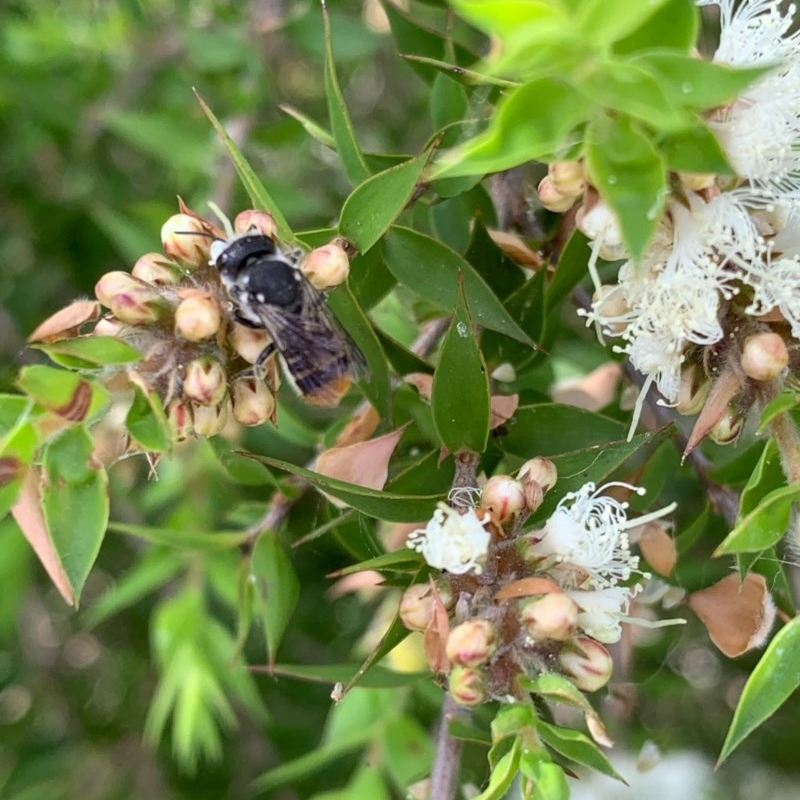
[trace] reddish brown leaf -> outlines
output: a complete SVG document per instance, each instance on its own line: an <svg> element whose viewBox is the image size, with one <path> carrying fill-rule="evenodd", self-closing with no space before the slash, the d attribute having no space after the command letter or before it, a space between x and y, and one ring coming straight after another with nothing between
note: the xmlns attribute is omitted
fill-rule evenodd
<svg viewBox="0 0 800 800"><path fill-rule="evenodd" d="M433 615L430 623L424 632L424 651L426 659L432 671L436 673L449 672L450 663L446 655L446 644L450 631L449 617L435 582L431 579L430 583L433 601Z"/></svg>
<svg viewBox="0 0 800 800"><path fill-rule="evenodd" d="M53 409L54 412L65 419L74 422L79 422L85 419L91 404L92 396L92 391L91 386L86 380L81 380L77 385L74 392L67 403L60 407Z"/></svg>
<svg viewBox="0 0 800 800"><path fill-rule="evenodd" d="M647 561L657 573L663 576L667 576L672 572L677 560L677 552L674 540L658 521L654 521L645 525L643 530L638 540L638 544Z"/></svg>
<svg viewBox="0 0 800 800"><path fill-rule="evenodd" d="M512 395L493 395L491 398L491 413L490 428L494 429L503 424L515 414L519 404L519 397L516 393Z"/></svg>
<svg viewBox="0 0 800 800"><path fill-rule="evenodd" d="M696 421L683 453L684 460L701 441L713 427L725 414L732 398L742 387L744 378L740 372L734 370L728 366L719 376L713 385L705 404Z"/></svg>
<svg viewBox="0 0 800 800"><path fill-rule="evenodd" d="M44 320L28 337L28 342L35 342L39 341L50 342L73 337L77 335L81 326L87 322L98 319L100 315L100 303L92 300L80 300L72 303Z"/></svg>
<svg viewBox="0 0 800 800"><path fill-rule="evenodd" d="M494 600L498 601L562 591L558 584L546 578L538 577L528 577L511 582L500 589L494 596Z"/></svg>
<svg viewBox="0 0 800 800"><path fill-rule="evenodd" d="M560 403L596 412L601 410L614 400L622 372L621 364L615 362L609 362L598 367L590 373L582 378L563 381L554 387L552 395L554 401Z"/></svg>
<svg viewBox="0 0 800 800"><path fill-rule="evenodd" d="M426 373L410 373L404 376L405 382L415 387L423 399L430 401L432 389L433 376Z"/></svg>
<svg viewBox="0 0 800 800"><path fill-rule="evenodd" d="M362 409L356 413L338 435L335 443L335 447L342 447L365 441L374 433L380 421L380 416L373 406L368 404Z"/></svg>
<svg viewBox="0 0 800 800"><path fill-rule="evenodd" d="M493 241L516 263L535 271L547 264L547 260L530 248L518 235L494 229L490 229L488 232Z"/></svg>

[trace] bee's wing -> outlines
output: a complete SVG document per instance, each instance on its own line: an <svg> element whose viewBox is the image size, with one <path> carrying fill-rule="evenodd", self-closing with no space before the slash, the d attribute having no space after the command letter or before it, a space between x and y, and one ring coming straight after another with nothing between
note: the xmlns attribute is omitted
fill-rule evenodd
<svg viewBox="0 0 800 800"><path fill-rule="evenodd" d="M265 303L259 306L257 312L265 327L272 337L282 359L287 375L299 393L311 402L321 405L337 405L353 381L361 378L366 372L366 363L362 353L342 327L328 306L323 295L307 282L302 282L302 311L297 314L282 307Z"/></svg>

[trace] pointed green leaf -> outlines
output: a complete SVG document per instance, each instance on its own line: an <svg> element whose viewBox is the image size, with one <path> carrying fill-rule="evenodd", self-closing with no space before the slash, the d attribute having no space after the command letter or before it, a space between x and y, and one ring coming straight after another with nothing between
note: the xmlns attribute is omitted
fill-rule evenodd
<svg viewBox="0 0 800 800"><path fill-rule="evenodd" d="M785 484L781 461L775 442L770 438L766 442L756 463L742 491L737 516L737 523L756 509L763 499L775 488Z"/></svg>
<svg viewBox="0 0 800 800"><path fill-rule="evenodd" d="M507 312L498 298L471 265L457 253L434 239L411 229L396 226L387 235L385 241L385 254L387 266L401 283L429 302L450 312L455 308L459 297L458 274L462 274L470 314L475 324L499 332L530 346L536 346Z"/></svg>
<svg viewBox="0 0 800 800"><path fill-rule="evenodd" d="M769 402L763 409L759 422L758 433L763 433L767 426L776 416L790 411L800 404L800 395L791 391L785 391Z"/></svg>
<svg viewBox="0 0 800 800"><path fill-rule="evenodd" d="M42 504L47 531L61 565L73 591L77 603L84 584L99 552L106 529L109 511L108 478L104 468L93 459L93 439L83 426L72 426L46 446L43 459L44 479L42 490Z"/></svg>
<svg viewBox="0 0 800 800"><path fill-rule="evenodd" d="M577 8L576 18L582 34L588 43L595 44L605 47L612 43L631 35L642 26L665 4L666 0L651 0L650 2L632 3L628 0L584 0Z"/></svg>
<svg viewBox="0 0 800 800"><path fill-rule="evenodd" d="M391 718L386 723L381 741L383 746L385 769L396 785L405 787L421 779L430 773L434 755L434 744L429 732L412 717L399 715Z"/></svg>
<svg viewBox="0 0 800 800"><path fill-rule="evenodd" d="M17 383L20 389L45 408L73 422L78 422L90 419L108 403L109 394L106 389L72 372L41 365L25 366L21 371Z"/></svg>
<svg viewBox="0 0 800 800"><path fill-rule="evenodd" d="M563 768L559 765L543 757L543 753L539 749L523 752L520 761L520 771L530 782L522 780L522 794L523 800L569 800L570 791Z"/></svg>
<svg viewBox="0 0 800 800"><path fill-rule="evenodd" d="M718 173L730 176L733 171L719 142L705 122L698 120L690 129L667 135L657 144L664 156L671 171L679 171L701 173Z"/></svg>
<svg viewBox="0 0 800 800"><path fill-rule="evenodd" d="M362 253L368 251L384 234L403 210L411 198L422 173L430 158L430 151L415 158L370 177L358 185L346 200L342 209L338 230L341 235L356 246Z"/></svg>
<svg viewBox="0 0 800 800"><path fill-rule="evenodd" d="M332 132L338 154L348 178L353 185L359 185L371 175L356 137L355 130L337 77L332 42L330 21L327 9L323 4L322 9L325 34L325 62L324 81Z"/></svg>
<svg viewBox="0 0 800 800"><path fill-rule="evenodd" d="M503 755L492 769L488 785L485 790L472 800L502 800L511 786L518 772L522 747L520 739L515 737L512 747Z"/></svg>
<svg viewBox="0 0 800 800"><path fill-rule="evenodd" d="M64 339L48 344L35 344L31 346L40 349L56 361L61 355L82 362L89 367L124 364L137 361L143 356L140 351L123 341L113 336L85 336L69 339Z"/></svg>
<svg viewBox="0 0 800 800"><path fill-rule="evenodd" d="M341 577L363 571L370 570L376 571L397 569L404 572L410 570L416 573L424 563L419 553L407 548L389 552L333 572L329 577Z"/></svg>
<svg viewBox="0 0 800 800"><path fill-rule="evenodd" d="M641 257L662 215L668 188L665 164L648 136L626 117L601 117L594 120L587 132L587 166L590 179L617 215L625 243L635 260Z"/></svg>
<svg viewBox="0 0 800 800"><path fill-rule="evenodd" d="M416 68L430 67L463 85L470 86L486 84L500 87L511 88L519 85L517 82L472 70L434 58L429 58L424 56L401 53L401 57ZM431 78L434 82L438 76L432 75Z"/></svg>
<svg viewBox="0 0 800 800"><path fill-rule="evenodd" d="M793 505L800 496L800 483L794 483L769 492L759 503L757 507L738 521L734 528L717 548L713 555L718 556L740 552L756 552L767 549L778 542L786 532L788 527Z"/></svg>
<svg viewBox="0 0 800 800"><path fill-rule="evenodd" d="M34 425L26 419L21 419L0 441L0 518L4 517L15 503L19 495L28 466L32 463L40 442L38 433Z"/></svg>
<svg viewBox="0 0 800 800"><path fill-rule="evenodd" d="M254 610L264 625L270 664L274 663L276 652L299 598L299 582L292 564L274 532L265 532L258 539L251 555L251 572L256 594L254 605Z"/></svg>
<svg viewBox="0 0 800 800"><path fill-rule="evenodd" d="M561 755L570 760L625 783L624 779L618 774L605 754L600 750L596 744L581 732L573 729L549 724L540 718L535 724L537 732L545 744Z"/></svg>
<svg viewBox="0 0 800 800"><path fill-rule="evenodd" d="M390 364L395 373L400 376L416 373L432 374L433 366L377 327L375 332Z"/></svg>
<svg viewBox="0 0 800 800"><path fill-rule="evenodd" d="M800 617L794 617L774 637L747 681L738 702L731 725L718 760L718 765L725 761L744 739L775 712L800 684Z"/></svg>
<svg viewBox="0 0 800 800"><path fill-rule="evenodd" d="M329 684L341 683L345 684L351 681L360 668L360 665L347 663L330 665L308 664L277 664L267 667L250 667L255 672L267 671L271 674L305 681ZM402 687L431 677L429 672L402 673L393 671L381 666L375 666L358 682L361 687L374 689Z"/></svg>
<svg viewBox="0 0 800 800"><path fill-rule="evenodd" d="M442 443L452 452L469 451L480 454L485 450L490 426L490 391L486 367L479 347L475 330L468 311L463 281L459 281L460 295L450 327L445 337L433 381L431 403L435 425Z"/></svg>
<svg viewBox="0 0 800 800"><path fill-rule="evenodd" d="M228 134L222 124L195 89L195 95L203 111L213 126L229 154L239 176L255 209L267 211L275 218L278 228L279 237L288 244L296 241L294 236L283 214L245 158L239 147Z"/></svg>
<svg viewBox="0 0 800 800"><path fill-rule="evenodd" d="M250 486L271 486L277 488L277 481L268 469L262 464L244 456L232 448L230 442L222 437L212 437L208 441L218 461L232 479L243 485Z"/></svg>
<svg viewBox="0 0 800 800"><path fill-rule="evenodd" d="M108 525L109 530L124 534L138 537L159 545L165 545L173 548L214 552L215 550L236 548L244 544L251 536L245 531L230 531L210 532L194 530L182 530L174 528L162 528L111 521Z"/></svg>
<svg viewBox="0 0 800 800"><path fill-rule="evenodd" d="M562 702L574 707L587 714L595 715L596 713L584 694L579 690L565 677L556 673L545 673L539 675L535 678L521 677L517 680L523 689L534 694L540 695L550 701Z"/></svg>
<svg viewBox="0 0 800 800"><path fill-rule="evenodd" d="M170 449L172 442L168 424L161 399L155 391L146 392L137 384L132 384L133 392L133 401L126 415L125 426L132 437L137 442L148 452L165 452Z"/></svg>
<svg viewBox="0 0 800 800"><path fill-rule="evenodd" d="M661 3L657 11L642 25L624 38L614 42L613 51L618 54L636 53L653 48L669 48L686 53L696 45L700 22L700 16L694 0L669 0L665 3Z"/></svg>
<svg viewBox="0 0 800 800"><path fill-rule="evenodd" d="M335 150L336 146L335 140L331 134L321 126L306 115L288 104L282 104L278 107L285 113L298 121L312 138L325 146Z"/></svg>

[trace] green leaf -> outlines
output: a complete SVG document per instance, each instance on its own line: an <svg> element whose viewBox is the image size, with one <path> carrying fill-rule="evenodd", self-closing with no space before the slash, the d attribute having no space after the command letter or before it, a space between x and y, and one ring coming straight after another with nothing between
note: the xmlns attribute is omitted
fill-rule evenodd
<svg viewBox="0 0 800 800"><path fill-rule="evenodd" d="M229 442L221 437L213 437L207 440L220 464L231 478L239 484L247 486L271 486L277 488L277 480L264 465L249 458L234 450Z"/></svg>
<svg viewBox="0 0 800 800"><path fill-rule="evenodd" d="M238 547L246 543L250 535L245 531L231 531L209 532L194 530L183 530L165 527L161 528L110 521L108 525L109 530L147 540L155 544L165 545L179 550L183 549L213 552L213 551Z"/></svg>
<svg viewBox="0 0 800 800"><path fill-rule="evenodd" d="M485 790L472 800L501 800L511 786L518 772L522 747L519 738L515 738L512 746L497 763L492 770L488 785Z"/></svg>
<svg viewBox="0 0 800 800"><path fill-rule="evenodd" d="M702 120L698 120L690 129L667 135L657 145L664 156L671 171L679 171L699 173L717 173L730 175L733 171L717 138Z"/></svg>
<svg viewBox="0 0 800 800"><path fill-rule="evenodd" d="M429 363L398 342L379 328L374 329L383 350L396 375L403 376L414 373L433 374L433 367Z"/></svg>
<svg viewBox="0 0 800 800"><path fill-rule="evenodd" d="M459 14L484 33L497 35L501 40L512 39L516 36L527 36L533 31L544 29L548 31L569 24L573 23L559 4L544 0L493 0L489 3L484 0L451 0L451 4Z"/></svg>
<svg viewBox="0 0 800 800"><path fill-rule="evenodd" d="M618 54L634 53L653 48L671 48L685 53L695 46L700 25L699 13L694 0L669 0L660 4L658 10L645 23L626 37L615 42L613 46L614 52Z"/></svg>
<svg viewBox="0 0 800 800"><path fill-rule="evenodd" d="M599 45L603 47L632 35L641 27L665 4L666 0L655 0L651 2L632 3L628 0L585 0L578 5L576 15L580 30L587 43Z"/></svg>
<svg viewBox="0 0 800 800"><path fill-rule="evenodd" d="M460 294L453 319L444 340L433 380L431 404L437 432L443 444L452 452L469 451L480 454L485 450L490 426L490 391L486 367L479 347L475 330L469 314L463 281L459 281Z"/></svg>
<svg viewBox="0 0 800 800"><path fill-rule="evenodd" d="M108 402L109 394L106 389L74 373L41 365L25 366L20 372L17 384L20 389L45 408L72 422L79 422L93 418Z"/></svg>
<svg viewBox="0 0 800 800"><path fill-rule="evenodd" d="M328 297L328 303L366 358L368 367L368 375L361 378L359 386L384 420L392 420L392 410L391 378L386 357L370 321L358 304L349 286L343 285L334 290Z"/></svg>
<svg viewBox="0 0 800 800"><path fill-rule="evenodd" d="M549 724L540 718L535 724L537 732L545 744L561 755L570 760L625 783L624 779L618 774L609 760L596 744L581 732L573 729Z"/></svg>
<svg viewBox="0 0 800 800"><path fill-rule="evenodd" d="M429 519L438 501L442 500L442 494L424 495L404 495L377 491L328 477L296 465L267 456L251 456L278 469L288 472L304 479L321 490L334 496L367 515L388 521L407 522L416 522Z"/></svg>
<svg viewBox="0 0 800 800"><path fill-rule="evenodd" d="M426 152L422 155L372 176L360 183L346 200L342 208L338 230L341 235L356 246L362 253L368 251L384 234L403 210L411 198L423 171L431 156L431 152Z"/></svg>
<svg viewBox="0 0 800 800"><path fill-rule="evenodd" d="M56 361L60 355L85 363L88 367L124 364L137 361L142 357L142 353L138 350L120 339L110 336L85 336L69 339L64 339L50 344L35 344L31 346L41 350Z"/></svg>
<svg viewBox="0 0 800 800"><path fill-rule="evenodd" d="M296 606L299 596L299 582L291 562L287 556L276 535L271 532L265 532L257 540L251 556L251 572L256 594L254 602L254 610L264 625L270 664L274 663L277 649Z"/></svg>
<svg viewBox="0 0 800 800"><path fill-rule="evenodd" d="M800 617L795 617L788 622L774 637L747 681L738 702L731 725L718 760L718 767L748 735L773 714L800 684Z"/></svg>
<svg viewBox="0 0 800 800"><path fill-rule="evenodd" d="M93 459L93 439L84 427L76 425L63 432L46 447L43 458L44 480L42 488L42 504L48 535L73 592L77 604L81 591L99 552L106 529L109 511L108 478L104 468Z"/></svg>
<svg viewBox="0 0 800 800"><path fill-rule="evenodd" d="M396 716L389 719L384 728L382 740L385 765L386 770L393 780L396 786L404 788L428 775L431 769L434 753L434 746L430 734L414 719L408 716Z"/></svg>
<svg viewBox="0 0 800 800"><path fill-rule="evenodd" d="M582 233L575 228L561 252L554 275L547 289L545 301L547 311L550 312L557 307L570 295L572 291L587 275L587 266L590 253L589 239Z"/></svg>
<svg viewBox="0 0 800 800"><path fill-rule="evenodd" d="M528 786L526 781L522 780L522 792L523 800L569 800L570 790L562 767L543 757L539 750L524 752L520 760L520 772L532 782Z"/></svg>
<svg viewBox="0 0 800 800"><path fill-rule="evenodd" d="M511 91L498 106L488 129L480 135L449 152L435 163L430 178L478 175L505 170L530 160L556 158L561 150L570 143L567 136L590 117L593 103L574 87L555 77L541 77Z"/></svg>
<svg viewBox="0 0 800 800"><path fill-rule="evenodd" d="M169 450L172 444L171 435L161 399L155 391L146 391L140 386L132 383L133 391L133 401L126 415L125 426L132 437L148 452L165 452Z"/></svg>
<svg viewBox="0 0 800 800"><path fill-rule="evenodd" d="M434 239L411 229L396 226L386 235L385 252L387 266L399 281L427 301L450 312L457 306L459 294L458 274L462 274L470 314L475 324L499 332L530 346L536 346L507 312L500 301L470 264L457 253Z"/></svg>
<svg viewBox="0 0 800 800"><path fill-rule="evenodd" d="M500 707L491 723L491 738L493 745L510 736L517 736L527 729L532 727L535 720L535 711L529 703L515 702Z"/></svg>
<svg viewBox="0 0 800 800"><path fill-rule="evenodd" d="M755 510L768 493L777 487L785 484L780 456L774 440L770 438L766 442L756 463L741 493L739 508L737 514L737 523L750 513Z"/></svg>
<svg viewBox="0 0 800 800"><path fill-rule="evenodd" d="M596 715L596 713L584 694L579 690L568 679L557 673L546 673L538 675L535 679L522 676L518 678L518 682L524 690L543 697L549 701L561 702L576 708L586 714Z"/></svg>
<svg viewBox="0 0 800 800"><path fill-rule="evenodd" d="M800 402L800 395L791 391L784 391L772 400L764 407L759 420L758 433L763 433L771 421L778 415L786 413L797 407Z"/></svg>
<svg viewBox="0 0 800 800"><path fill-rule="evenodd" d="M0 518L4 517L15 503L19 495L28 467L32 462L39 445L39 436L35 427L31 422L25 419L20 419L16 425L6 435L0 442Z"/></svg>
<svg viewBox="0 0 800 800"><path fill-rule="evenodd" d="M330 665L294 664L277 664L266 667L250 667L255 672L267 672L271 675L282 676L299 680L327 684L341 683L346 684L353 680L360 669L360 665L347 663ZM398 688L431 678L430 672L396 672L381 666L375 666L359 680L359 686L366 689L391 689Z"/></svg>
<svg viewBox="0 0 800 800"><path fill-rule="evenodd" d="M294 243L296 240L283 214L245 158L239 147L228 134L223 126L196 90L195 95L203 111L213 126L229 154L239 176L255 209L270 212L275 219L277 224L279 237L287 243Z"/></svg>
<svg viewBox="0 0 800 800"><path fill-rule="evenodd" d="M330 149L335 150L336 146L335 140L331 134L321 126L306 115L288 104L282 104L278 106L283 112L298 121L310 136L317 141Z"/></svg>
<svg viewBox="0 0 800 800"><path fill-rule="evenodd" d="M593 121L587 132L587 165L590 179L617 215L624 240L635 260L641 257L662 215L667 194L667 178L665 165L649 137L635 126L632 121L624 117L601 117Z"/></svg>
<svg viewBox="0 0 800 800"><path fill-rule="evenodd" d="M367 179L370 173L358 142L353 124L337 77L332 42L330 21L327 9L324 4L322 8L325 36L325 62L324 81L332 132L336 145L337 153L347 176L353 185L358 185Z"/></svg>
<svg viewBox="0 0 800 800"><path fill-rule="evenodd" d="M511 88L518 86L517 82L500 78L490 74L478 72L434 58L400 53L401 57L415 67L431 67L439 73L447 76L465 86L470 86L485 84ZM431 75L431 80L435 82L438 75Z"/></svg>
<svg viewBox="0 0 800 800"><path fill-rule="evenodd" d="M434 129L440 129L454 122L459 122L466 116L468 103L467 95L462 85L444 72L439 72L434 80L430 96L430 106L431 118Z"/></svg>
<svg viewBox="0 0 800 800"><path fill-rule="evenodd" d="M794 483L772 491L764 497L756 508L739 520L734 528L713 553L716 557L727 554L742 552L756 552L767 549L778 542L787 531L794 503L800 495L800 483Z"/></svg>
<svg viewBox="0 0 800 800"><path fill-rule="evenodd" d="M363 571L370 570L378 571L396 569L405 572L412 568L415 573L422 567L424 563L421 556L415 551L406 548L389 552L336 571L328 577L341 577Z"/></svg>

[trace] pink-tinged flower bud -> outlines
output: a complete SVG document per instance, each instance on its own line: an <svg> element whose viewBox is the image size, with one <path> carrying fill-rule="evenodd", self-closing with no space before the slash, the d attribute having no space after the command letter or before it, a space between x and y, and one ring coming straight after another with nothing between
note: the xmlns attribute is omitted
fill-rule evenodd
<svg viewBox="0 0 800 800"><path fill-rule="evenodd" d="M520 619L531 638L535 641L553 640L564 641L568 639L577 628L578 606L572 598L561 592L551 592L537 598L530 598L523 603L520 612Z"/></svg>
<svg viewBox="0 0 800 800"><path fill-rule="evenodd" d="M548 176L554 188L562 195L566 197L576 198L583 193L585 182L583 166L580 161L572 160L551 163L548 167Z"/></svg>
<svg viewBox="0 0 800 800"><path fill-rule="evenodd" d="M232 323L228 331L227 338L232 348L246 361L251 364L255 364L261 354L271 342L271 338L267 331L253 328L237 323Z"/></svg>
<svg viewBox="0 0 800 800"><path fill-rule="evenodd" d="M479 666L489 660L497 648L497 636L494 627L488 620L481 618L472 618L452 628L448 637L446 645L446 654L449 661L453 664L471 667Z"/></svg>
<svg viewBox="0 0 800 800"><path fill-rule="evenodd" d="M736 410L729 407L721 418L712 427L708 433L708 437L717 444L722 445L726 445L731 444L736 441L742 430L744 425L744 421L740 413Z"/></svg>
<svg viewBox="0 0 800 800"><path fill-rule="evenodd" d="M545 176L540 182L538 186L538 194L543 207L551 211L558 213L563 213L573 206L575 202L575 197L571 196L566 196L557 189L549 176Z"/></svg>
<svg viewBox="0 0 800 800"><path fill-rule="evenodd" d="M524 484L530 481L535 482L541 486L544 492L549 491L555 484L557 480L557 469L554 463L550 459L542 457L534 457L524 463L517 473L517 478Z"/></svg>
<svg viewBox="0 0 800 800"><path fill-rule="evenodd" d="M300 262L300 270L313 286L319 290L326 290L342 284L349 277L349 259L343 248L338 245L332 243L314 249Z"/></svg>
<svg viewBox="0 0 800 800"><path fill-rule="evenodd" d="M716 175L709 173L700 173L678 172L679 179L683 187L691 191L698 192L710 188L715 185L716 179Z"/></svg>
<svg viewBox="0 0 800 800"><path fill-rule="evenodd" d="M158 286L167 286L176 284L180 281L182 274L178 266L172 263L160 253L149 253L139 257L130 273L135 277L150 284Z"/></svg>
<svg viewBox="0 0 800 800"><path fill-rule="evenodd" d="M101 318L96 324L93 330L93 334L97 336L117 336L124 327L121 322L113 318Z"/></svg>
<svg viewBox="0 0 800 800"><path fill-rule="evenodd" d="M197 436L209 437L220 433L224 428L227 423L229 416L231 403L229 399L225 397L224 401L215 406L203 405L193 405L194 431Z"/></svg>
<svg viewBox="0 0 800 800"><path fill-rule="evenodd" d="M194 429L192 407L191 403L186 402L178 398L173 398L168 404L165 410L173 441L178 442L183 441L194 433Z"/></svg>
<svg viewBox="0 0 800 800"><path fill-rule="evenodd" d="M449 691L451 696L457 704L467 707L474 707L486 701L487 697L485 676L482 671L470 667L454 666L449 675Z"/></svg>
<svg viewBox="0 0 800 800"><path fill-rule="evenodd" d="M104 274L95 286L95 296L105 306L122 322L133 325L151 324L162 318L169 309L169 305L154 287L121 270Z"/></svg>
<svg viewBox="0 0 800 800"><path fill-rule="evenodd" d="M711 382L705 378L694 364L682 370L677 402L675 408L678 413L686 416L698 414L704 406L710 392Z"/></svg>
<svg viewBox="0 0 800 800"><path fill-rule="evenodd" d="M754 380L761 381L771 380L782 374L788 365L789 357L788 349L784 340L779 334L772 332L763 332L747 337L742 350L741 361L742 368L746 375Z"/></svg>
<svg viewBox="0 0 800 800"><path fill-rule="evenodd" d="M241 424L247 426L259 425L272 419L275 408L275 397L263 381L258 380L252 376L242 376L234 380L232 387L233 412L236 420Z"/></svg>
<svg viewBox="0 0 800 800"><path fill-rule="evenodd" d="M175 312L175 333L190 341L201 341L209 339L217 334L222 324L222 316L219 304L211 294L200 291L196 291L183 298L179 303Z"/></svg>
<svg viewBox="0 0 800 800"><path fill-rule="evenodd" d="M400 601L398 613L402 622L409 630L425 631L433 617L434 611L434 592L429 583L418 583L412 585L405 590ZM446 608L452 607L452 596L448 589L437 587L441 601Z"/></svg>
<svg viewBox="0 0 800 800"><path fill-rule="evenodd" d="M244 233L249 231L253 231L267 236L273 238L277 235L278 229L277 222L271 213L250 209L241 212L236 216L233 225L235 233Z"/></svg>
<svg viewBox="0 0 800 800"><path fill-rule="evenodd" d="M527 507L523 484L509 475L493 475L484 485L481 496L481 506L491 510L496 521L502 523L515 517L518 513Z"/></svg>
<svg viewBox="0 0 800 800"><path fill-rule="evenodd" d="M161 231L162 246L165 254L185 268L194 269L207 265L210 258L210 246L212 239L207 235L208 231L200 220L187 214L177 214L170 217L163 225Z"/></svg>
<svg viewBox="0 0 800 800"><path fill-rule="evenodd" d="M183 382L183 394L185 398L203 406L215 406L222 401L227 391L226 380L226 374L221 364L215 359L211 357L202 357L192 361L187 365Z"/></svg>
<svg viewBox="0 0 800 800"><path fill-rule="evenodd" d="M562 673L580 690L586 692L595 692L607 684L613 672L613 662L608 650L601 644L588 636L578 636L563 647L558 657Z"/></svg>

